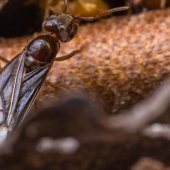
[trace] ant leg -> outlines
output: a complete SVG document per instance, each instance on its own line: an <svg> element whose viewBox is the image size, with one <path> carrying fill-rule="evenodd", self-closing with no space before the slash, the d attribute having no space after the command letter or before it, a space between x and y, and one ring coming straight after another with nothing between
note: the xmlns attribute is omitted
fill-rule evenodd
<svg viewBox="0 0 170 170"><path fill-rule="evenodd" d="M53 14L58 13L58 10L56 9L54 8L56 7L50 6L48 7L50 12L48 13L50 14L51 11ZM50 15L48 15L48 16L49 16Z"/></svg>
<svg viewBox="0 0 170 170"><path fill-rule="evenodd" d="M38 96L34 103L34 108L35 112L38 110Z"/></svg>
<svg viewBox="0 0 170 170"><path fill-rule="evenodd" d="M9 62L10 61L5 58L1 56L0 55L0 60L6 63L7 63Z"/></svg>
<svg viewBox="0 0 170 170"><path fill-rule="evenodd" d="M44 17L43 16L44 20L48 19L46 18L50 16L50 10L47 6L47 8L45 8Z"/></svg>
<svg viewBox="0 0 170 170"><path fill-rule="evenodd" d="M161 0L160 4L160 8L163 9L165 8L166 4L166 0Z"/></svg>
<svg viewBox="0 0 170 170"><path fill-rule="evenodd" d="M59 86L47 80L45 80L45 83L50 86L56 90L61 89L59 90L63 90L70 93L70 91L65 88Z"/></svg>
<svg viewBox="0 0 170 170"><path fill-rule="evenodd" d="M55 58L55 61L61 61L66 60L81 52L83 49L83 48L82 46L79 50L75 50L68 54L64 56Z"/></svg>
<svg viewBox="0 0 170 170"><path fill-rule="evenodd" d="M79 50L75 50L68 54L64 56L56 58L55 59L54 61L61 61L66 60L81 52L83 48L82 46ZM58 86L55 84L47 80L44 80L46 81L44 82L53 88L58 90L59 89L69 92L70 92L70 91L62 87Z"/></svg>
<svg viewBox="0 0 170 170"><path fill-rule="evenodd" d="M82 51L83 47L82 46L79 50L75 50L68 54L64 56L56 58L55 59L54 61L61 61L66 60L72 57L76 54L80 53ZM57 89L61 89L65 91L70 92L70 91L62 87L58 86L55 84L47 80L44 82L53 88L59 90Z"/></svg>
<svg viewBox="0 0 170 170"><path fill-rule="evenodd" d="M0 60L6 63L10 62L5 58L1 56L0 55ZM0 71L2 69L1 65L1 61L0 64Z"/></svg>

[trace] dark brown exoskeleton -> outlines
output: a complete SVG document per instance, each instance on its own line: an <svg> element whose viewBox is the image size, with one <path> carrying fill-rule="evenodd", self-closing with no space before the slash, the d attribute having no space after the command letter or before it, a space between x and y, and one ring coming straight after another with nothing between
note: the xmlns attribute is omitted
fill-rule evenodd
<svg viewBox="0 0 170 170"><path fill-rule="evenodd" d="M8 133L18 127L25 117L29 111L33 104L38 94L40 89L46 78L46 77L52 66L54 61L60 61L65 60L71 57L79 51L74 51L66 56L55 58L60 49L60 45L59 41L64 42L70 42L77 33L80 20L91 21L97 19L102 16L113 12L120 11L128 9L128 7L122 7L108 10L94 17L74 17L72 14L66 13L67 7L67 1L65 0L65 13L59 13L50 16L44 21L43 26L43 30L48 32L47 34L39 36L33 40L25 47L23 51L19 54L12 60L1 70L0 75L0 138L1 140L5 139Z"/></svg>

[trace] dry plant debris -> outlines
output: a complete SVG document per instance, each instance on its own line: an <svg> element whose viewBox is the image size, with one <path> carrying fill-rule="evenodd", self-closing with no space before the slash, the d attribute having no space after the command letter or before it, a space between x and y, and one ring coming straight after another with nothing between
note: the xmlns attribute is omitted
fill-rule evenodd
<svg viewBox="0 0 170 170"><path fill-rule="evenodd" d="M152 122L161 118L166 120L166 123L169 119L170 95L170 78L167 79L167 80L163 82L163 85L156 89L152 95L137 104L134 105L130 110L124 111L120 114L115 116L107 116L101 120L104 125L111 128L123 128L124 130L135 131L141 130L143 127ZM165 129L161 131L165 131L167 137L168 135L167 130L164 128Z"/></svg>
<svg viewBox="0 0 170 170"><path fill-rule="evenodd" d="M125 132L117 130L112 130L104 128L98 124L98 118L101 112L100 105L83 96L81 98L77 96L71 96L61 101L55 102L49 107L43 110L32 118L24 123L16 132L11 134L0 149L0 164L1 170L21 170L25 169L32 170L44 170L48 169L57 170L102 170L129 170L134 167L139 170L139 167L154 167L156 166L161 168L170 167L169 156L170 158L170 153L169 140L160 137L154 138L139 134ZM61 141L70 139L70 136L72 140L69 143L69 148L66 141L61 143ZM142 158L146 158L149 157L149 161L138 161ZM73 148L75 152L72 154ZM75 149L75 144L77 145ZM144 169L148 170L152 169Z"/></svg>
<svg viewBox="0 0 170 170"><path fill-rule="evenodd" d="M161 138L165 138L169 140L170 140L170 125L164 124L155 123L143 129L143 134L152 138L163 137Z"/></svg>
<svg viewBox="0 0 170 170"><path fill-rule="evenodd" d="M67 54L73 50L78 49L84 46L83 51L78 55L66 61L55 63L48 77L48 80L72 91L82 90L91 92L89 94L98 98L109 111L109 113L114 113L122 109L128 108L151 93L155 88L170 72L170 28L170 9L165 10L148 12L133 16L127 16L102 20L98 22L81 26L77 36L70 42L65 44L61 44L61 49L58 56ZM35 37L35 36L30 36L12 39L1 39L0 48L0 54L6 58L11 59L23 49L25 45ZM39 98L42 100L52 98L57 98L58 92L52 89L48 86L44 85Z"/></svg>
<svg viewBox="0 0 170 170"><path fill-rule="evenodd" d="M131 170L170 170L170 169L169 167L165 167L162 163L156 160L149 158L143 158L141 159L133 166Z"/></svg>

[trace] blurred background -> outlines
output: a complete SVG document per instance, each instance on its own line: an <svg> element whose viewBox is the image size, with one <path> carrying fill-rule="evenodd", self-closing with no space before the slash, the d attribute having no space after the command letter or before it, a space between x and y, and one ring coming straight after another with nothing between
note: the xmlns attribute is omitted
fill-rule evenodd
<svg viewBox="0 0 170 170"><path fill-rule="evenodd" d="M63 12L64 8L64 4L63 0L0 0L0 37L16 37L30 34L41 31L41 27L43 20L51 14ZM118 7L128 5L130 8L129 12L119 12L112 15L123 15L139 13L149 10L159 9L163 9L170 6L170 0L68 0L68 12L72 13L77 16L89 16L96 15L101 12L105 11L106 9Z"/></svg>

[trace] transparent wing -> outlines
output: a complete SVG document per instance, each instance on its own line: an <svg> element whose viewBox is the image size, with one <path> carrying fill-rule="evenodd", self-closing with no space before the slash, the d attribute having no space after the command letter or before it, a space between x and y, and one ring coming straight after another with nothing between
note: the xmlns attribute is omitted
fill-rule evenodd
<svg viewBox="0 0 170 170"><path fill-rule="evenodd" d="M13 115L15 111L17 106L21 88L22 84L22 82L25 72L24 62L25 60L25 50L18 55L3 68L0 73L0 125L5 122L6 126L8 127L10 123L11 118Z"/></svg>
<svg viewBox="0 0 170 170"><path fill-rule="evenodd" d="M39 92L42 85L46 78L48 72L50 68L48 66L44 66L46 67L39 68L31 72L25 76L21 89L20 96L18 101L18 105L17 106L16 111L13 115L9 129L11 131L15 128L17 128L24 119L27 114L31 108Z"/></svg>
<svg viewBox="0 0 170 170"><path fill-rule="evenodd" d="M3 126L7 127L9 131L11 131L20 124L27 114L31 108L35 100L44 81L50 68L49 66L44 66L46 67L39 68L31 72L26 74L26 68L24 67L25 57L26 51L23 51L18 55L3 68L0 72L0 127L3 123Z"/></svg>

